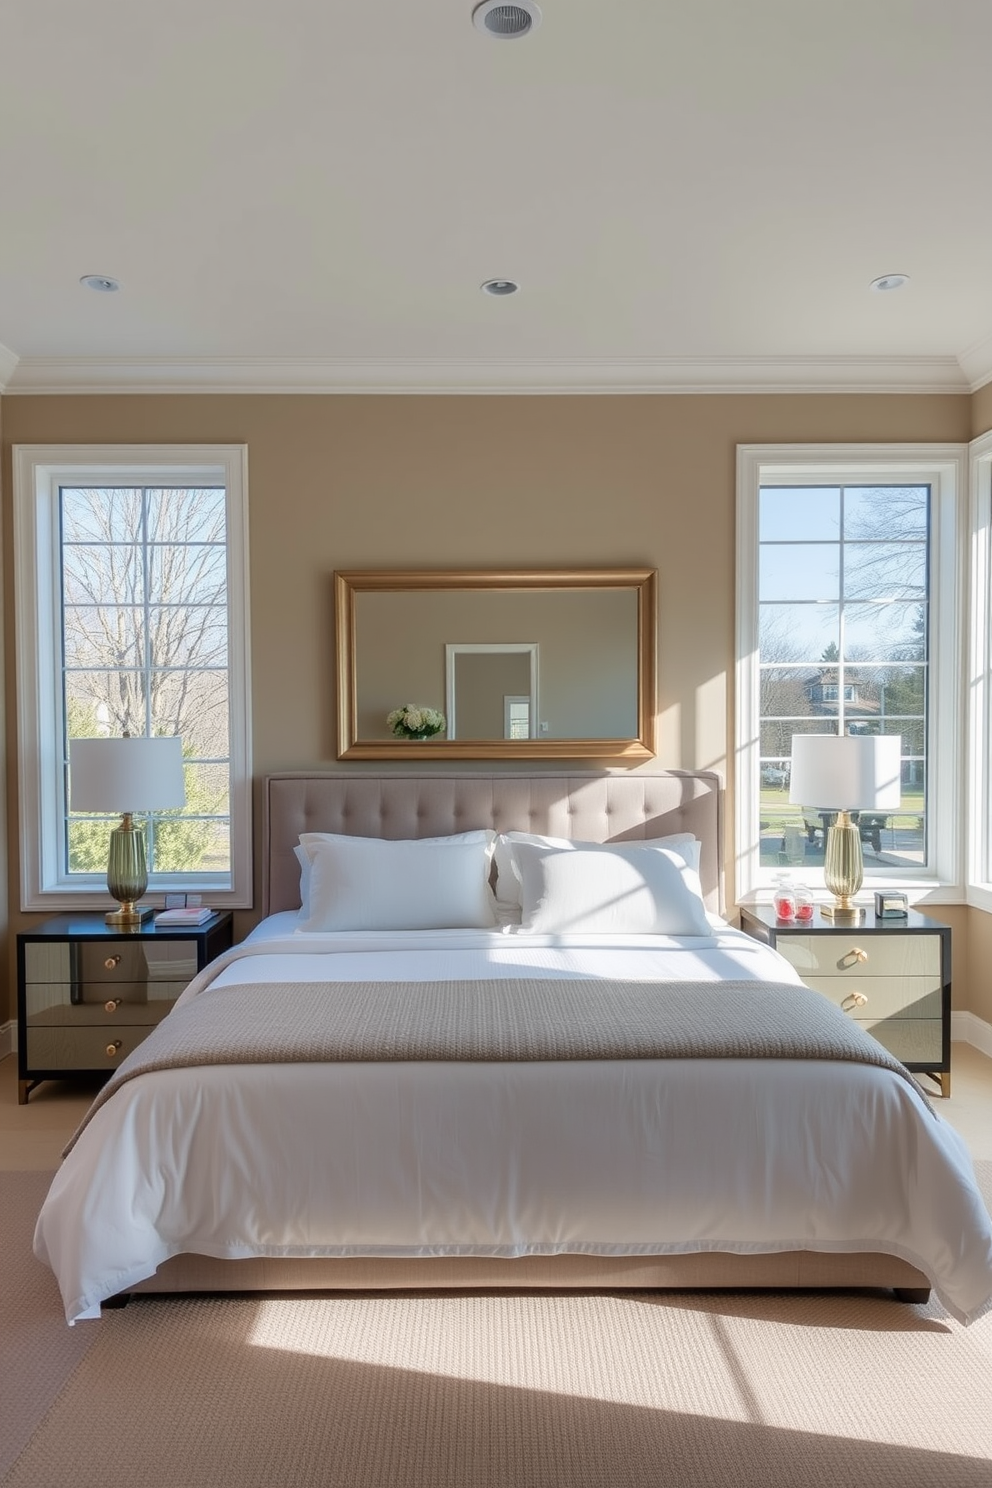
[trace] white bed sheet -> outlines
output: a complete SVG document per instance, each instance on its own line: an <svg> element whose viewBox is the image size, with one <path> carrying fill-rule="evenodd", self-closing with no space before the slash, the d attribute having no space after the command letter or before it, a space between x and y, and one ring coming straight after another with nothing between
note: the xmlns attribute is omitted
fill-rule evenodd
<svg viewBox="0 0 992 1488"><path fill-rule="evenodd" d="M223 1066L146 1074L123 1085L93 1117L56 1176L38 1221L34 1249L58 1277L68 1320L98 1315L100 1302L152 1275L164 1259L185 1251L209 1256L650 1255L716 1250L746 1254L791 1250L890 1253L924 1271L947 1310L964 1322L984 1311L992 1296L992 1230L964 1143L906 1080L886 1070L853 1064L748 1060L672 1061L620 1061ZM191 984L181 1001L239 981L384 980L532 975L691 979L798 979L784 958L741 933L715 924L713 936L682 941L650 937L533 937L495 931L301 936L289 916L275 916Z"/></svg>

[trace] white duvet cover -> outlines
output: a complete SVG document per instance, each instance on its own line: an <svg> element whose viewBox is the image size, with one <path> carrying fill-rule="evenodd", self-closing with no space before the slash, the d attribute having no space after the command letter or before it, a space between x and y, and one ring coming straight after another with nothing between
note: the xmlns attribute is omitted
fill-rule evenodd
<svg viewBox="0 0 992 1488"><path fill-rule="evenodd" d="M69 1321L99 1315L100 1302L152 1275L165 1259L184 1251L210 1256L640 1255L715 1251L747 1254L797 1250L889 1253L924 1271L947 1310L962 1322L976 1317L992 1300L992 1230L964 1143L906 1079L881 1068L844 1063L720 1059L492 1063L416 1062L219 1066L145 1073L122 1085L86 1126L56 1176L38 1221L34 1249L57 1275ZM716 922L712 938L528 936L512 930L300 935L296 914L275 915L191 983L181 1002L239 982L327 981L389 981L526 975L619 977L643 980L798 979L778 953Z"/></svg>

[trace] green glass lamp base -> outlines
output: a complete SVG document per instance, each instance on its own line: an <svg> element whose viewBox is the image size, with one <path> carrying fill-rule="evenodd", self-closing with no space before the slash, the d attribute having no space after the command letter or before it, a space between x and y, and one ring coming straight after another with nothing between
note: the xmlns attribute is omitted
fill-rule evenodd
<svg viewBox="0 0 992 1488"><path fill-rule="evenodd" d="M124 813L120 826L111 831L107 881L108 890L119 907L105 916L105 923L123 928L133 927L140 924L154 912L151 907L139 906L137 902L147 889L147 872L143 830L134 826L132 813Z"/></svg>

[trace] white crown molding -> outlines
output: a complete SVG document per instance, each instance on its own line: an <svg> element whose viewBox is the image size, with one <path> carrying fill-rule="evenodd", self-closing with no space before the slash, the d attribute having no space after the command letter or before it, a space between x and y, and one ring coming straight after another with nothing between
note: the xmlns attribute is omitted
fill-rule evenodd
<svg viewBox="0 0 992 1488"><path fill-rule="evenodd" d="M19 362L18 356L0 342L0 393L4 392L12 379Z"/></svg>
<svg viewBox="0 0 992 1488"><path fill-rule="evenodd" d="M966 394L972 390L955 357L647 359L604 361L564 359L523 362L448 361L427 359L369 360L215 358L211 359L23 358L17 362L6 382L5 394L232 394L604 394L933 393Z"/></svg>
<svg viewBox="0 0 992 1488"><path fill-rule="evenodd" d="M970 390L974 392L992 380L992 333L974 343L959 354L957 359L965 376L969 380Z"/></svg>

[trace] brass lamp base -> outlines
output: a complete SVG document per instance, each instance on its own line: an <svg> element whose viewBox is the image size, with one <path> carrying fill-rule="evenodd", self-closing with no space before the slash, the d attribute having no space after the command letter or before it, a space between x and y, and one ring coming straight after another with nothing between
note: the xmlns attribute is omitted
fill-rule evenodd
<svg viewBox="0 0 992 1488"><path fill-rule="evenodd" d="M821 915L836 922L856 923L862 919L865 910L852 899L863 883L863 858L859 826L853 822L849 810L840 810L827 833L824 868L824 881L827 888L835 897L833 902L821 905Z"/></svg>
<svg viewBox="0 0 992 1488"><path fill-rule="evenodd" d="M154 908L150 906L132 907L123 906L117 910L107 912L105 916L105 923L123 928L133 927L142 923L154 914Z"/></svg>
<svg viewBox="0 0 992 1488"><path fill-rule="evenodd" d="M821 917L832 920L836 923L858 923L865 918L865 909L859 905L848 906L837 900L819 905Z"/></svg>

